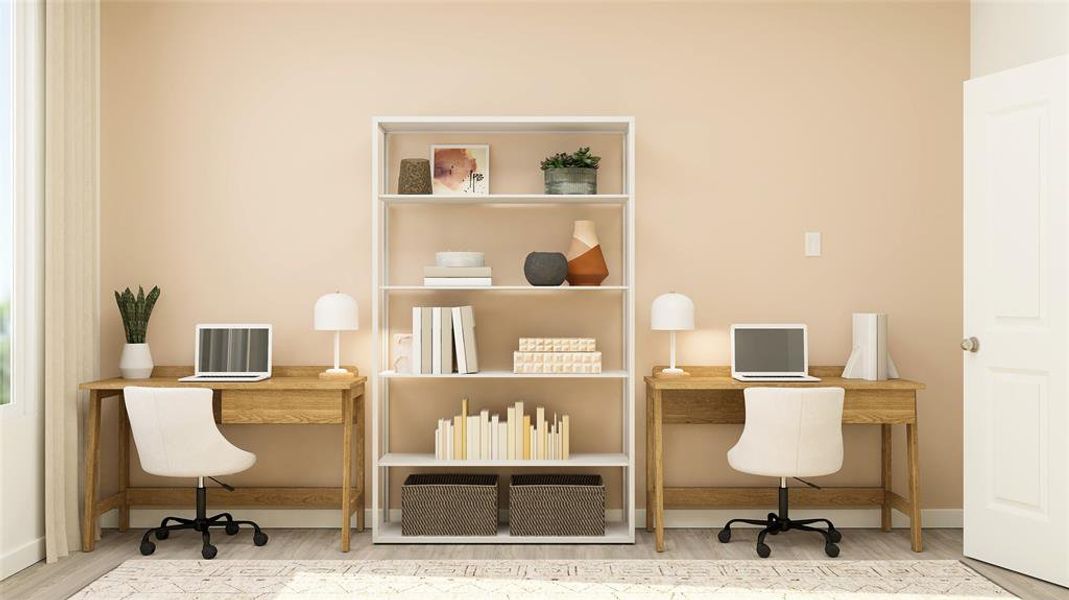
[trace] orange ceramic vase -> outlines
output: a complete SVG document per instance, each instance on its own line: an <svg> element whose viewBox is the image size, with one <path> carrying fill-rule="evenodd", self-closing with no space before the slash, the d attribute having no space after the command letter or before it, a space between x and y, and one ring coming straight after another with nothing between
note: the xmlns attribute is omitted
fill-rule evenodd
<svg viewBox="0 0 1069 600"><path fill-rule="evenodd" d="M597 286L608 277L608 269L597 236L594 221L580 220L575 222L572 241L567 254L568 264L567 281L574 286Z"/></svg>

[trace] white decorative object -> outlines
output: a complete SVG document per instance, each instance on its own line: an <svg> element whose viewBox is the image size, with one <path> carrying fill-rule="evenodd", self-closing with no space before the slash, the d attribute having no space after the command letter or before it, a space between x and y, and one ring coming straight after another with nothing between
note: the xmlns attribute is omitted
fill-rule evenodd
<svg viewBox="0 0 1069 600"><path fill-rule="evenodd" d="M334 354L333 367L321 373L321 377L345 377L354 375L348 371L340 367L340 331L358 330L358 308L356 300L349 295L336 292L319 297L315 305L314 316L314 326L317 331L334 331Z"/></svg>
<svg viewBox="0 0 1069 600"><path fill-rule="evenodd" d="M436 253L436 265L440 267L483 267L485 264L484 257L484 253L480 252L460 251L445 251Z"/></svg>
<svg viewBox="0 0 1069 600"><path fill-rule="evenodd" d="M602 352L524 352L516 351L514 355L514 372L535 374L540 373L602 373Z"/></svg>
<svg viewBox="0 0 1069 600"><path fill-rule="evenodd" d="M411 360L412 352L413 333L400 333L392 335L392 354L393 358L392 367L394 372L399 373L413 373Z"/></svg>
<svg viewBox="0 0 1069 600"><path fill-rule="evenodd" d="M653 301L651 309L651 330L666 330L670 332L670 366L662 370L662 374L675 375L681 375L686 373L681 369L676 367L676 331L688 331L694 329L694 315L695 309L693 301L685 295L674 292L670 292L659 296Z"/></svg>
<svg viewBox="0 0 1069 600"><path fill-rule="evenodd" d="M148 343L126 343L123 347L119 365L121 374L124 379L145 379L150 377L154 366L153 361Z"/></svg>
<svg viewBox="0 0 1069 600"><path fill-rule="evenodd" d="M519 338L519 352L592 352L596 350L596 340L593 338Z"/></svg>
<svg viewBox="0 0 1069 600"><path fill-rule="evenodd" d="M887 350L888 318L886 314L878 313L853 313L853 346L851 355L845 366L842 377L847 379L882 380L899 378L898 372Z"/></svg>

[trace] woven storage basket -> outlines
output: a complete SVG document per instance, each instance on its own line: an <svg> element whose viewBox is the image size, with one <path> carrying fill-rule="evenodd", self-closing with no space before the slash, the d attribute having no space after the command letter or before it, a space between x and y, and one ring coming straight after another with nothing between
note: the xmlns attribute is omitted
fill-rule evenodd
<svg viewBox="0 0 1069 600"><path fill-rule="evenodd" d="M498 520L498 476L494 474L411 474L406 479L401 490L402 508L401 528L403 536L481 536L496 535Z"/></svg>
<svg viewBox="0 0 1069 600"><path fill-rule="evenodd" d="M509 520L510 534L516 536L603 536L605 532L605 489L601 475L561 474L526 474L512 476L509 499Z"/></svg>

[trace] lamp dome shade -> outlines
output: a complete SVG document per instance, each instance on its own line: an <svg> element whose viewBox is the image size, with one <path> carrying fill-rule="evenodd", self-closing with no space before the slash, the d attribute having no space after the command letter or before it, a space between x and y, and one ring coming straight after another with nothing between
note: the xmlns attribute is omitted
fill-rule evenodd
<svg viewBox="0 0 1069 600"><path fill-rule="evenodd" d="M315 330L335 331L358 330L358 308L356 300L347 294L339 293L332 293L321 296L316 302L314 312Z"/></svg>
<svg viewBox="0 0 1069 600"><path fill-rule="evenodd" d="M659 296L653 301L651 309L651 329L656 330L681 331L694 329L694 315L695 309L693 301L683 294L671 292Z"/></svg>

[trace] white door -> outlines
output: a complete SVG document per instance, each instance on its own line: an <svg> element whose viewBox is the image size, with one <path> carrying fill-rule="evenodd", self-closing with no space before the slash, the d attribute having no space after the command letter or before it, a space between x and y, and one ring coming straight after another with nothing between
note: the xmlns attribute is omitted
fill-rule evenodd
<svg viewBox="0 0 1069 600"><path fill-rule="evenodd" d="M1067 283L1069 279L1069 219L1067 189L1067 116L1069 101L1066 90L1069 56L1062 56L968 81L965 85L964 319L964 552L967 556L1069 587L1069 331Z"/></svg>

